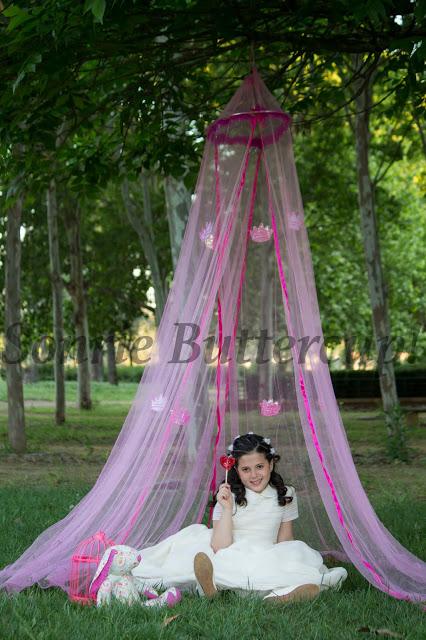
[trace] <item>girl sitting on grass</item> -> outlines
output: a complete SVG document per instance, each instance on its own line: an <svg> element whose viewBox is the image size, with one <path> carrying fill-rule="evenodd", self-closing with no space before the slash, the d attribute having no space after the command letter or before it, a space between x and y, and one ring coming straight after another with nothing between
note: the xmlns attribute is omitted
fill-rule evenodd
<svg viewBox="0 0 426 640"><path fill-rule="evenodd" d="M228 474L229 482L221 484L216 496L216 503L213 513L213 530L198 523L185 528L154 546L141 551L142 561L132 572L145 587L159 585L190 590L196 588L201 595L213 597L222 589L256 592L268 601L279 602L315 598L322 589L339 588L348 575L343 567L327 569L320 553L301 541L293 539L292 521L298 517L297 497L294 487L285 485L282 476L274 470L279 458L268 438L251 433L235 438L228 451L237 461Z"/></svg>

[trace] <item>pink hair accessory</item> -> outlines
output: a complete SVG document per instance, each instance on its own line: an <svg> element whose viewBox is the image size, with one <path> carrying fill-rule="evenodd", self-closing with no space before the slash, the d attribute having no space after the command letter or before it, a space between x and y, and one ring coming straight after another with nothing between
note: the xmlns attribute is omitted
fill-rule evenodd
<svg viewBox="0 0 426 640"><path fill-rule="evenodd" d="M275 416L279 414L281 410L281 403L272 399L267 400L263 400L260 404L260 411L261 415L269 417L271 416Z"/></svg>
<svg viewBox="0 0 426 640"><path fill-rule="evenodd" d="M170 412L173 424L183 426L187 425L190 419L190 414L188 410L186 409L172 409Z"/></svg>
<svg viewBox="0 0 426 640"><path fill-rule="evenodd" d="M273 233L272 229L268 226L264 226L262 221L258 227L253 226L250 232L251 239L255 242L259 243L263 243L269 241Z"/></svg>

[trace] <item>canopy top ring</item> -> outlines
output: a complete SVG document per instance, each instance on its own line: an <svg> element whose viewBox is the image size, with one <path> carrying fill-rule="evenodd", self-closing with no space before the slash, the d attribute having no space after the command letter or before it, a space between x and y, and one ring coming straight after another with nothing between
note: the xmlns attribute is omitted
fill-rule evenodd
<svg viewBox="0 0 426 640"><path fill-rule="evenodd" d="M207 139L216 145L223 144L232 145L236 144L247 145L251 141L251 146L261 148L275 143L286 132L290 125L291 121L290 115L284 112L280 111L267 110L260 107L255 107L250 111L235 113L225 117L220 118L212 123L207 130ZM257 128L257 135L251 136L251 127L254 123ZM244 127L244 123L249 123L250 127Z"/></svg>

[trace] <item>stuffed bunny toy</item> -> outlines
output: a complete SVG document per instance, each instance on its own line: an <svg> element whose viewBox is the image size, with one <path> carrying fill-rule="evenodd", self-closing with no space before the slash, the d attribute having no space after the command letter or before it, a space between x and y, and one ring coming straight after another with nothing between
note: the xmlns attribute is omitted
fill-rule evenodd
<svg viewBox="0 0 426 640"><path fill-rule="evenodd" d="M141 561L141 556L137 550L125 545L115 545L108 548L105 552L98 566L94 577L90 587L90 596L96 596L97 607L106 604L110 604L112 598L114 597L122 602L133 604L139 601L139 592L136 585L136 581L131 572ZM150 597L147 593L143 595ZM152 596L156 598L156 594Z"/></svg>

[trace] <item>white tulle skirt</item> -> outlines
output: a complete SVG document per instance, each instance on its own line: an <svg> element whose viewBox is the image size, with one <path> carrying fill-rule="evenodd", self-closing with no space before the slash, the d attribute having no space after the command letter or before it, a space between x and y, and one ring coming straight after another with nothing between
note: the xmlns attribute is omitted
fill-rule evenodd
<svg viewBox="0 0 426 640"><path fill-rule="evenodd" d="M329 569L325 566L321 555L302 541L290 541L273 544L244 539L235 541L231 546L214 553L210 545L212 530L203 525L195 524L185 528L154 546L141 550L142 561L132 572L142 586L177 587L183 590L195 590L196 585L193 564L196 553L203 552L210 556L214 569L214 580L218 589L227 589L259 592L259 595L285 595L301 585L309 583L318 585L321 589L338 588L348 575L343 567Z"/></svg>

